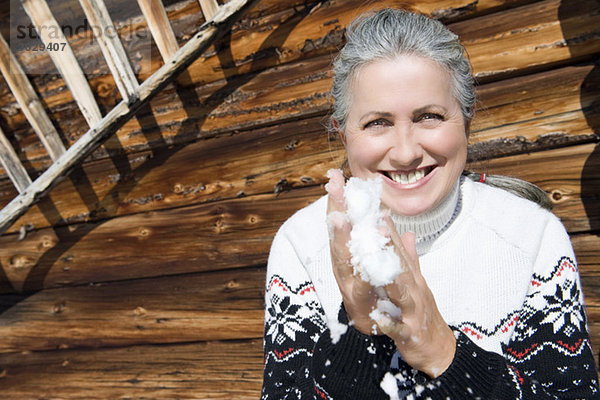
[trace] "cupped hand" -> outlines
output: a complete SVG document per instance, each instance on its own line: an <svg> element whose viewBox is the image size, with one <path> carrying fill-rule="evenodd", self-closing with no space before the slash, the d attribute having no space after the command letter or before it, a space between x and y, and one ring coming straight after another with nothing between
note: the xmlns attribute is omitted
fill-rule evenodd
<svg viewBox="0 0 600 400"><path fill-rule="evenodd" d="M361 279L358 274L354 274L354 270L351 264L351 255L347 244L350 239L350 234L352 226L345 214L346 210L344 198L344 179L340 170L330 170L330 180L326 187L328 194L328 205L327 210L330 238L330 248L333 271L341 292L346 312L351 323L356 329L365 334L379 333L373 329L377 326L369 315L376 305L378 299L372 286L367 282Z"/></svg>

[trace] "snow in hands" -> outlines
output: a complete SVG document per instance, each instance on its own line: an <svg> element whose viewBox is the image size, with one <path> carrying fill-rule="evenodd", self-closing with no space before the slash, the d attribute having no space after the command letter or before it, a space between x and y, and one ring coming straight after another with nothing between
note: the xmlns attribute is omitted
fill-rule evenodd
<svg viewBox="0 0 600 400"><path fill-rule="evenodd" d="M354 269L354 274L373 286L378 297L377 307L370 315L373 320L378 320L385 313L394 318L398 318L401 312L389 299L382 286L391 284L402 271L401 262L393 247L389 246L390 238L381 233L384 228L383 214L381 206L382 177L364 180L352 176L344 186L344 197L346 208L346 215L328 215L331 230L331 220L337 218L347 218L352 225L348 246L351 256L351 263ZM334 175L340 172L329 170L328 175L331 183Z"/></svg>
<svg viewBox="0 0 600 400"><path fill-rule="evenodd" d="M392 283L397 276L402 272L400 259L392 247L388 245L390 239L382 234L381 230L384 226L382 212L380 208L380 201L382 186L382 180L379 176L374 180L363 180L352 176L345 185L344 196L346 203L348 217L352 225L351 238L348 244L352 257L351 262L356 274L359 274L362 279L370 283L375 287L380 287Z"/></svg>

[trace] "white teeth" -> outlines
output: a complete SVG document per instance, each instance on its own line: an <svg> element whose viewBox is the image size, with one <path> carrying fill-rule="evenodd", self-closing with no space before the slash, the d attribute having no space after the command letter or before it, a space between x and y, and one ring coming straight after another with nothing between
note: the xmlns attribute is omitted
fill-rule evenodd
<svg viewBox="0 0 600 400"><path fill-rule="evenodd" d="M417 182L425 176L425 169L413 171L407 174L401 173L390 172L389 175L394 181L403 184L411 184Z"/></svg>

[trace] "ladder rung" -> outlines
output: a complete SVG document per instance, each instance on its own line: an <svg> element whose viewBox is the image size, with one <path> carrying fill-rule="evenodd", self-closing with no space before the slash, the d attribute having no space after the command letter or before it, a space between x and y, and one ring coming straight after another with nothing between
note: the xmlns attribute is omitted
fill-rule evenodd
<svg viewBox="0 0 600 400"><path fill-rule="evenodd" d="M25 169L1 128L0 129L0 161L7 173L9 177L19 192L22 193L32 182Z"/></svg>
<svg viewBox="0 0 600 400"><path fill-rule="evenodd" d="M18 61L10 49L3 36L0 33L0 69L11 91L15 97L25 116L46 149L52 160L56 160L61 155L65 152L65 148L56 129L47 114L37 94Z"/></svg>
<svg viewBox="0 0 600 400"><path fill-rule="evenodd" d="M49 51L51 58L72 94L89 126L92 126L96 124L103 118L90 87L70 45L64 35L61 28L51 12L45 0L21 0L25 10L31 19L37 30L39 35L46 46L56 44L60 46L59 51ZM38 29L38 27L44 27L44 29Z"/></svg>
<svg viewBox="0 0 600 400"><path fill-rule="evenodd" d="M91 25L100 27L93 32L101 32L96 37L102 52L122 96L125 101L130 102L134 99L136 90L139 85L121 41L119 39L117 31L111 19L105 4L102 0L79 0L80 3Z"/></svg>
<svg viewBox="0 0 600 400"><path fill-rule="evenodd" d="M148 26L162 57L165 62L175 54L179 48L173 31L165 10L160 0L138 0L138 3L146 19Z"/></svg>
<svg viewBox="0 0 600 400"><path fill-rule="evenodd" d="M218 10L219 6L216 0L199 0L200 6L201 8L206 21L207 21L211 20Z"/></svg>

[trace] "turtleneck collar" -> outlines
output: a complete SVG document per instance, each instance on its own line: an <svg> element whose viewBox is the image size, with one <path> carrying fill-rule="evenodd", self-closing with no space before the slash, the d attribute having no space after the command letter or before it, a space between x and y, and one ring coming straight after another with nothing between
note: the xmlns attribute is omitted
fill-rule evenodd
<svg viewBox="0 0 600 400"><path fill-rule="evenodd" d="M450 224L459 212L461 203L460 198L460 185L462 178L457 180L453 188L446 198L435 208L424 213L414 216L404 216L393 214L391 216L395 224L397 232L401 235L406 232L414 232L416 236L417 248L417 252L421 254L426 251L430 244L447 229Z"/></svg>

